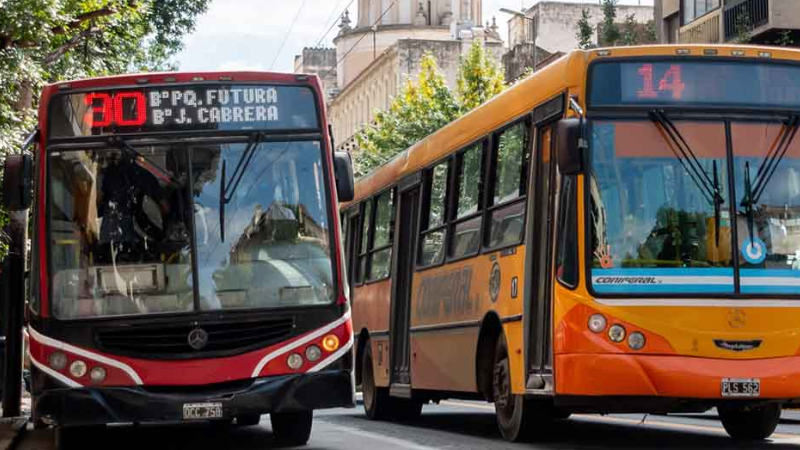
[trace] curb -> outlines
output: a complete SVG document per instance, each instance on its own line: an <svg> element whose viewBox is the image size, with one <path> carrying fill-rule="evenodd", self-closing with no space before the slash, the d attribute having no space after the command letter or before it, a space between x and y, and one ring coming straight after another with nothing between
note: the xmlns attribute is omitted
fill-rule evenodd
<svg viewBox="0 0 800 450"><path fill-rule="evenodd" d="M27 417L15 417L9 418L0 419L0 450L9 450L14 449L27 429L28 419Z"/></svg>

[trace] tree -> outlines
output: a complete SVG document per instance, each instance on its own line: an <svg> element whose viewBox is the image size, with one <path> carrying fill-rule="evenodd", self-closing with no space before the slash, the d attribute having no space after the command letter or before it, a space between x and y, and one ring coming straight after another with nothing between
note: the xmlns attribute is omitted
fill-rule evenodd
<svg viewBox="0 0 800 450"><path fill-rule="evenodd" d="M577 28L576 37L578 41L578 48L586 50L594 47L593 38L595 33L594 28L590 25L589 21L591 17L590 13L588 9L583 9L580 18L577 23Z"/></svg>
<svg viewBox="0 0 800 450"><path fill-rule="evenodd" d="M456 97L462 112L466 112L478 106L501 92L505 88L504 71L495 61L487 56L484 46L474 41L465 59L461 61L458 72L456 91Z"/></svg>
<svg viewBox="0 0 800 450"><path fill-rule="evenodd" d="M600 26L600 34L603 45L608 46L615 46L621 35L620 32L619 27L616 22L616 7L618 0L602 0L603 19Z"/></svg>
<svg viewBox="0 0 800 450"><path fill-rule="evenodd" d="M423 138L439 129L459 116L460 108L453 93L448 88L444 77L439 71L433 54L426 53L421 60L421 69L416 82L409 78L401 88L399 93L392 101L388 110L377 112L374 122L357 133L356 137L360 152L356 155L355 166L356 175L360 176L385 163L404 150Z"/></svg>
<svg viewBox="0 0 800 450"><path fill-rule="evenodd" d="M779 38L775 41L774 45L784 47L792 47L796 44L791 30L784 30L779 33Z"/></svg>
<svg viewBox="0 0 800 450"><path fill-rule="evenodd" d="M35 123L36 96L44 83L73 78L105 75L134 71L162 70L171 68L170 58L180 50L182 37L193 30L197 16L206 10L210 0L80 0L58 1L8 0L0 3L0 77L3 81L0 87L0 156L17 150L25 134Z"/></svg>
<svg viewBox="0 0 800 450"><path fill-rule="evenodd" d="M749 43L752 39L751 33L752 29L752 23L749 15L745 10L736 16L735 21L735 27L737 35L736 43L741 44L745 44Z"/></svg>
<svg viewBox="0 0 800 450"><path fill-rule="evenodd" d="M630 46L637 45L639 42L638 33L637 35L638 28L638 24L635 17L635 14L630 14L625 17L622 29L620 40L620 44L624 46Z"/></svg>
<svg viewBox="0 0 800 450"><path fill-rule="evenodd" d="M416 81L408 79L387 110L376 113L374 122L355 134L359 150L355 158L355 176L363 176L375 168L387 162L401 152L502 91L505 87L503 70L491 59L480 44L475 42L459 66L456 91L452 92L447 86L444 76L440 73L433 54L426 53L421 60L421 70Z"/></svg>

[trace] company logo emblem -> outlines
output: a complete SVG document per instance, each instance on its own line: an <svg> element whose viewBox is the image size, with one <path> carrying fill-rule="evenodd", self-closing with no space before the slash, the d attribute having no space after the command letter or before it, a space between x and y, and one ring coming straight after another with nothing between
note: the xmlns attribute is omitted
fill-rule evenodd
<svg viewBox="0 0 800 450"><path fill-rule="evenodd" d="M751 264L761 264L766 258L768 252L766 245L762 240L754 236L753 240L747 239L742 243L742 253L746 261Z"/></svg>
<svg viewBox="0 0 800 450"><path fill-rule="evenodd" d="M740 341L733 341L727 340L715 339L714 342L717 347L726 350L737 352L747 351L755 349L761 346L762 340Z"/></svg>
<svg viewBox="0 0 800 450"><path fill-rule="evenodd" d="M493 303L497 301L499 295L501 280L501 273L499 265L497 262L494 262L491 273L489 283L489 291L491 300Z"/></svg>
<svg viewBox="0 0 800 450"><path fill-rule="evenodd" d="M733 309L728 312L727 317L727 321L730 327L735 328L743 328L746 324L746 316L745 312L739 309Z"/></svg>
<svg viewBox="0 0 800 450"><path fill-rule="evenodd" d="M201 350L207 345L208 341L208 333L204 330L200 328L196 328L190 332L187 339L190 346L195 350Z"/></svg>

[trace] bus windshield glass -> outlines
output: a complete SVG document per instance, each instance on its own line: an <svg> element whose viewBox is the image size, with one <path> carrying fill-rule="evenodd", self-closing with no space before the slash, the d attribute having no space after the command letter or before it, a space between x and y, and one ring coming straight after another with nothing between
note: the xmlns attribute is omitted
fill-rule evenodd
<svg viewBox="0 0 800 450"><path fill-rule="evenodd" d="M81 150L50 150L49 155L49 212L53 314L61 319L243 308L278 308L332 303L333 299L327 208L321 146L318 141L260 143L127 145ZM241 181L236 191L225 193L228 201L224 215L220 213L221 166L227 165L229 179L247 147L252 149L248 164L241 164ZM221 236L220 219L225 221L226 236Z"/></svg>
<svg viewBox="0 0 800 450"><path fill-rule="evenodd" d="M592 231L592 287L599 294L731 294L735 292L735 270L739 271L741 293L774 294L795 292L800 278L800 142L794 139L797 122L730 122L730 138L723 121L703 121L671 120L667 115L658 116L651 113L651 120L597 120L592 123L589 189L590 203L589 218ZM730 194L732 187L737 195L734 200Z"/></svg>

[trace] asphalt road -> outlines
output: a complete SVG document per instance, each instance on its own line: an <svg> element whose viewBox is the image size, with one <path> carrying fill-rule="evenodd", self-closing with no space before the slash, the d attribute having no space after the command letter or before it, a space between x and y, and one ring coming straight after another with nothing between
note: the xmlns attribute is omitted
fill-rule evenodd
<svg viewBox="0 0 800 450"><path fill-rule="evenodd" d="M609 416L577 415L554 424L534 442L520 444L504 443L495 427L492 405L476 402L450 401L424 407L422 418L410 423L402 424L367 421L361 408L321 411L316 414L312 436L305 450L364 449L398 450L467 449L497 450L504 449L699 449L706 450L719 448L750 449L800 449L800 412L784 412L781 425L771 441L760 443L737 443L729 439L713 413L700 416L663 416L619 415ZM278 448L273 438L268 417L264 416L258 427L219 429L203 426L115 427L84 436L84 449L120 450L125 449L150 450L172 449L211 450L235 449L240 450L258 450ZM19 450L52 450L50 430L30 430L19 445Z"/></svg>

